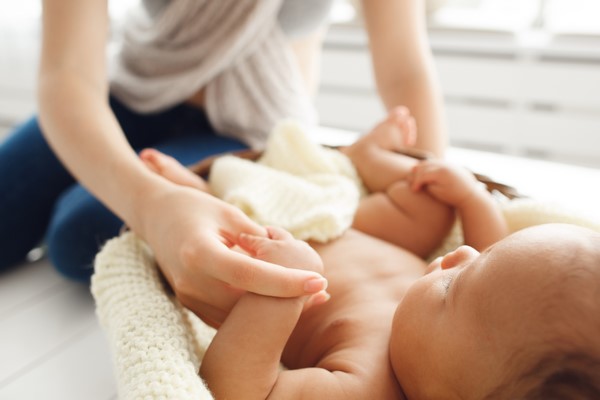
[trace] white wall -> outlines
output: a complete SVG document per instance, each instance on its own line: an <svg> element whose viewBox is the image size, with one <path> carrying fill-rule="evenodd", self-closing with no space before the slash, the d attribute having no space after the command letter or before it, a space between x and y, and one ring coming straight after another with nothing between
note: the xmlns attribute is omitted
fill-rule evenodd
<svg viewBox="0 0 600 400"><path fill-rule="evenodd" d="M432 31L431 36L435 59L445 95L451 143L456 146L463 146L600 167L600 40L589 43L583 38L564 38L548 41L547 37L524 37L506 33ZM322 67L322 83L317 101L322 123L326 125L364 131L385 114L376 96L366 41L362 29L354 26L333 27L329 32Z"/></svg>

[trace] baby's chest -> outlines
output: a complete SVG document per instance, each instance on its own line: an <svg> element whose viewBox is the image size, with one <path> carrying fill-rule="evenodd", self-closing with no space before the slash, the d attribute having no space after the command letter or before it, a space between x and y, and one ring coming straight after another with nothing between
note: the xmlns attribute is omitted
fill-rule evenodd
<svg viewBox="0 0 600 400"><path fill-rule="evenodd" d="M340 307L335 303L344 299L338 299L321 306L319 310L312 310L306 313L301 317L286 346L286 352L289 356L288 361L297 368L313 367L317 366L323 361L335 355L336 359L341 354L347 356L351 354L353 358L361 357L365 354L387 354L391 324L395 307L390 304L380 304L375 311L367 304L360 307Z"/></svg>
<svg viewBox="0 0 600 400"><path fill-rule="evenodd" d="M331 372L341 372L353 378L343 381L347 386L348 399L375 399L390 400L402 398L401 391L390 363L389 352L389 337L373 331L369 332L359 330L353 326L347 326L347 324L353 325L351 320L338 319L329 326L330 330L326 331L324 335L330 335L334 339L328 348L321 348L313 363L312 367L322 368ZM359 334L346 336L337 334L337 328ZM323 342L327 342L327 337L323 336Z"/></svg>

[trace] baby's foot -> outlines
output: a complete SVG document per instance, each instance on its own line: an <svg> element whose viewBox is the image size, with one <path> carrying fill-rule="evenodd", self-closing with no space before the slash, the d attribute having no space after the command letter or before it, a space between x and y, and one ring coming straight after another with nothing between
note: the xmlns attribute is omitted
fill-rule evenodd
<svg viewBox="0 0 600 400"><path fill-rule="evenodd" d="M370 192L378 192L385 191L389 185L399 180L403 180L416 162L414 158L400 154L409 147L414 146L416 139L416 126L415 121L406 107L397 107L390 111L388 117L377 125L368 133L347 148L341 150L350 158L363 182Z"/></svg>
<svg viewBox="0 0 600 400"><path fill-rule="evenodd" d="M381 122L362 138L363 141L372 143L383 149L393 151L413 146L416 141L416 123L414 117L411 116L408 108L399 105L390 111L386 119Z"/></svg>
<svg viewBox="0 0 600 400"><path fill-rule="evenodd" d="M157 150L148 148L141 151L139 155L140 158L149 169L172 182L180 185L192 187L207 192L211 192L206 182L201 178L185 167L174 158Z"/></svg>

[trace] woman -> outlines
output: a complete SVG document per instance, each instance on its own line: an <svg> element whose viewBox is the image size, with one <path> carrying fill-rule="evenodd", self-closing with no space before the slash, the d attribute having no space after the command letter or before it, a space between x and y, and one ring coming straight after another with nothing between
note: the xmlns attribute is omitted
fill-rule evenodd
<svg viewBox="0 0 600 400"><path fill-rule="evenodd" d="M210 154L252 146L260 149L271 126L280 118L291 116L311 123L313 117L309 102L309 89L316 86L315 69L330 1L314 0L207 1L183 0L144 0L126 22L122 50L111 62L110 75L105 60L109 24L106 0L44 0L42 53L39 80L39 115L16 130L0 147L0 180L5 194L0 199L0 268L20 262L30 249L45 236L53 264L66 276L86 281L92 273L93 256L105 239L116 235L123 221L151 246L165 276L184 305L204 316L218 318L229 310L244 290L266 295L288 297L320 292L327 282L317 273L286 269L228 251L240 232L266 236L266 232L233 208L202 193L171 183L146 169L135 153L145 147L155 147L187 164ZM427 42L423 0L364 0L362 5L379 94L387 109L404 104L414 113L419 129L416 147L442 154L445 144L441 99Z"/></svg>

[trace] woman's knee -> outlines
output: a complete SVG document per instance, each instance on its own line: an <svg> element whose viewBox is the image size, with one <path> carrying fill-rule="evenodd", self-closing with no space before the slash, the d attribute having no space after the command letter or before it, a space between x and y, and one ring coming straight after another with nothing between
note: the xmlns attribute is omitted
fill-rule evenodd
<svg viewBox="0 0 600 400"><path fill-rule="evenodd" d="M88 282L93 272L93 263L95 256L105 241L117 235L122 223L117 217L79 185L75 185L64 194L58 201L47 234L47 239L49 257L53 265L62 275L77 281Z"/></svg>
<svg viewBox="0 0 600 400"><path fill-rule="evenodd" d="M49 147L40 129L37 119L33 117L18 127L5 139L0 144L0 186L2 193L0 197L0 269L24 261L27 253L42 240L50 219L55 202L62 192L75 181L65 169Z"/></svg>

